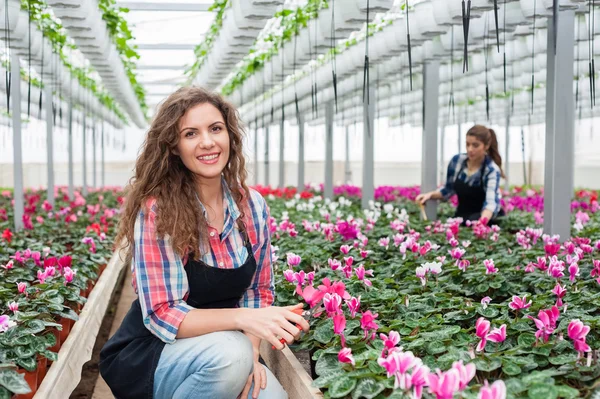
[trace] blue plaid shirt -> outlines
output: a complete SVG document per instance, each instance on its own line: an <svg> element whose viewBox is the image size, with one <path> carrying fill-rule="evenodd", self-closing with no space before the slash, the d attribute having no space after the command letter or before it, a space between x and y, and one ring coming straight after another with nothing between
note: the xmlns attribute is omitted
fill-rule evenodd
<svg viewBox="0 0 600 399"><path fill-rule="evenodd" d="M483 177L483 186L486 193L486 198L483 205L482 211L487 209L492 212L495 217L500 210L501 205L500 202L501 194L500 187L501 171L498 165L487 155L484 161L484 166L469 177L466 172L468 155L463 153L455 155L450 162L448 166L446 184L439 190L446 201L455 194L454 185L455 181L461 181L471 186L475 186L480 184Z"/></svg>

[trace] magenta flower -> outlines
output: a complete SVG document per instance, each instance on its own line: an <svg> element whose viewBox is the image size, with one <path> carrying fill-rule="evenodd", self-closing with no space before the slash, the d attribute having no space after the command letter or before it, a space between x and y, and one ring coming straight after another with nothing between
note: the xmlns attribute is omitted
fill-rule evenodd
<svg viewBox="0 0 600 399"><path fill-rule="evenodd" d="M74 270L69 267L65 267L63 270L63 273L66 283L71 283L76 273Z"/></svg>
<svg viewBox="0 0 600 399"><path fill-rule="evenodd" d="M349 245L342 245L340 248L340 252L341 250L342 254L346 255L350 252L351 248Z"/></svg>
<svg viewBox="0 0 600 399"><path fill-rule="evenodd" d="M507 328L506 324L502 324L500 328L495 328L487 335L487 339L492 342L499 343L504 342L506 339L506 328Z"/></svg>
<svg viewBox="0 0 600 399"><path fill-rule="evenodd" d="M577 352L578 350L578 357L582 357L584 353L592 351L586 341L586 337L590 330L590 326L585 326L580 320L574 319L569 323L568 330L568 335L574 342L574 347Z"/></svg>
<svg viewBox="0 0 600 399"><path fill-rule="evenodd" d="M13 269L14 265L14 263L11 259L6 265L2 265L1 267L6 270L10 270Z"/></svg>
<svg viewBox="0 0 600 399"><path fill-rule="evenodd" d="M49 266L45 268L44 272L46 275L46 276L50 277L55 275L55 272L56 270L54 266Z"/></svg>
<svg viewBox="0 0 600 399"><path fill-rule="evenodd" d="M48 276L45 271L38 270L37 273L37 277L40 282L40 284L44 284L46 279L48 278Z"/></svg>
<svg viewBox="0 0 600 399"><path fill-rule="evenodd" d="M17 302L16 302L13 301L8 304L9 311L10 310L14 313L16 313L18 310L19 306Z"/></svg>
<svg viewBox="0 0 600 399"><path fill-rule="evenodd" d="M452 368L457 370L459 374L459 390L463 390L467 387L470 382L474 377L476 373L476 368L475 364L471 363L464 365L462 360L453 363Z"/></svg>
<svg viewBox="0 0 600 399"><path fill-rule="evenodd" d="M8 315L0 315L0 332L4 332L13 327L17 324L16 323L10 319Z"/></svg>
<svg viewBox="0 0 600 399"><path fill-rule="evenodd" d="M449 250L449 253L452 258L457 260L461 259L464 254L465 254L465 250L460 248L456 248Z"/></svg>
<svg viewBox="0 0 600 399"><path fill-rule="evenodd" d="M301 257L300 256L293 253L288 253L287 256L287 263L289 266L290 267L295 267L299 265L301 261Z"/></svg>
<svg viewBox="0 0 600 399"><path fill-rule="evenodd" d="M360 307L360 295L358 298L354 297L353 296L350 300L346 300L346 303L351 313L351 317L354 318L357 312L359 311Z"/></svg>
<svg viewBox="0 0 600 399"><path fill-rule="evenodd" d="M352 365L353 367L355 364L355 360L351 352L351 348L342 348L338 354L338 361L342 363L348 363Z"/></svg>
<svg viewBox="0 0 600 399"><path fill-rule="evenodd" d="M422 396L423 388L428 386L428 376L430 372L429 368L427 366L420 364L416 364L413 369L410 378L410 383L413 388L413 399L420 399Z"/></svg>
<svg viewBox="0 0 600 399"><path fill-rule="evenodd" d="M360 250L360 255L363 259L367 258L367 257L369 253L369 251L365 250Z"/></svg>
<svg viewBox="0 0 600 399"><path fill-rule="evenodd" d="M578 264L574 262L574 263L571 264L568 269L570 277L569 278L571 282L574 282L576 278L576 277L580 276L580 270Z"/></svg>
<svg viewBox="0 0 600 399"><path fill-rule="evenodd" d="M26 262L26 258L22 256L21 252L17 250L14 256L10 256L10 258L21 263L25 263Z"/></svg>
<svg viewBox="0 0 600 399"><path fill-rule="evenodd" d="M390 242L390 238L388 237L384 237L386 238L381 238L378 242L379 246L384 247L385 247L386 251L388 249Z"/></svg>
<svg viewBox="0 0 600 399"><path fill-rule="evenodd" d="M529 315L527 317L533 320L538 330L535 335L537 339L543 338L544 342L548 342L550 335L552 335L556 328L556 323L560 314L560 312L557 306L553 306L550 310L541 310L538 314L538 318L536 319Z"/></svg>
<svg viewBox="0 0 600 399"><path fill-rule="evenodd" d="M18 283L17 284L18 288L18 292L22 294L25 293L26 295L26 291L27 287L26 283L22 282Z"/></svg>
<svg viewBox="0 0 600 399"><path fill-rule="evenodd" d="M453 399L454 395L459 391L460 382L460 378L458 370L452 368L443 373L438 369L436 374L430 373L427 378L430 392L436 396L436 399Z"/></svg>
<svg viewBox="0 0 600 399"><path fill-rule="evenodd" d="M551 257L557 255L560 249L560 244L558 243L549 243L544 246L544 247L546 254L547 257Z"/></svg>
<svg viewBox="0 0 600 399"><path fill-rule="evenodd" d="M352 267L354 259L351 255L350 257L344 257L344 260L346 267Z"/></svg>
<svg viewBox="0 0 600 399"><path fill-rule="evenodd" d="M294 273L292 270L288 269L283 272L283 273L286 280L287 281L291 283L295 282L295 278Z"/></svg>
<svg viewBox="0 0 600 399"><path fill-rule="evenodd" d="M300 291L299 293L309 306L311 308L315 307L323 298L325 294L323 291L315 289L313 286L309 285L304 288L303 290L297 287L297 292Z"/></svg>
<svg viewBox="0 0 600 399"><path fill-rule="evenodd" d="M481 339L475 350L479 352L484 350L487 343L487 335L490 329L490 322L481 316L476 322L475 326L476 330L476 336Z"/></svg>
<svg viewBox="0 0 600 399"><path fill-rule="evenodd" d="M381 340L384 341L384 347L389 350L397 346L400 341L400 336L398 332L391 330L388 337L386 334L381 333L380 336Z"/></svg>
<svg viewBox="0 0 600 399"><path fill-rule="evenodd" d="M326 293L323 298L323 302L326 312L330 316L339 312L341 307L342 299L339 295L335 293L331 294L330 293Z"/></svg>
<svg viewBox="0 0 600 399"><path fill-rule="evenodd" d="M41 265L40 259L41 261L41 253L38 251L36 251L32 253L32 258L34 261L37 267Z"/></svg>
<svg viewBox="0 0 600 399"><path fill-rule="evenodd" d="M511 309L516 311L529 308L532 303L531 299L528 303L526 300L527 295L525 295L521 298L517 296L513 296L512 300L508 305Z"/></svg>
<svg viewBox="0 0 600 399"><path fill-rule="evenodd" d="M380 327L374 322L378 315L377 313L374 314L369 310L362 314L360 322L361 326L364 332L364 339L373 340L375 336L375 332Z"/></svg>
<svg viewBox="0 0 600 399"><path fill-rule="evenodd" d="M306 277L308 284L312 285L315 277L315 273L316 272L312 271L308 273L307 272Z"/></svg>
<svg viewBox="0 0 600 399"><path fill-rule="evenodd" d="M485 296L487 297L482 298L481 303L483 309L486 309L488 305L492 300L489 296Z"/></svg>
<svg viewBox="0 0 600 399"><path fill-rule="evenodd" d="M529 262L531 263L528 263L524 270L527 273L533 273L535 270L535 264L533 262Z"/></svg>
<svg viewBox="0 0 600 399"><path fill-rule="evenodd" d="M331 259L328 259L328 263L331 269L332 270L334 271L341 267L341 263L339 260L333 259L329 258Z"/></svg>
<svg viewBox="0 0 600 399"><path fill-rule="evenodd" d="M294 275L294 279L297 283L300 286L304 286L306 277L306 273L302 270L298 271L300 272L295 272Z"/></svg>
<svg viewBox="0 0 600 399"><path fill-rule="evenodd" d="M354 269L354 270L359 281L363 281L366 286L372 286L372 282L370 280L366 279L365 280L365 275L373 276L373 270L365 270L363 265L360 265L360 266Z"/></svg>
<svg viewBox="0 0 600 399"><path fill-rule="evenodd" d="M560 278L564 276L565 265L565 261L561 261L555 256L553 256L550 260L550 264L546 273L554 278Z"/></svg>
<svg viewBox="0 0 600 399"><path fill-rule="evenodd" d="M556 304L557 307L562 307L563 303L562 299L565 295L567 291L565 287L561 286L558 282L557 283L553 290L552 291L558 298Z"/></svg>
<svg viewBox="0 0 600 399"><path fill-rule="evenodd" d="M452 237L448 240L449 245L453 247L458 247L459 243L459 242L456 238Z"/></svg>
<svg viewBox="0 0 600 399"><path fill-rule="evenodd" d="M464 272L470 265L470 261L466 259L460 259L462 260L457 260L457 263L458 269L462 270Z"/></svg>
<svg viewBox="0 0 600 399"><path fill-rule="evenodd" d="M350 222L346 221L340 221L336 224L335 229L342 237L344 241L356 239L358 235L359 231L358 227L354 224Z"/></svg>
<svg viewBox="0 0 600 399"><path fill-rule="evenodd" d="M547 269L547 258L543 257L538 257L537 260L537 264L536 262L535 266L542 271L546 271Z"/></svg>
<svg viewBox="0 0 600 399"><path fill-rule="evenodd" d="M495 267L494 262L492 259L486 259L488 260L484 260L483 262L486 268L486 273L487 275L491 274L495 274L498 273L498 269Z"/></svg>
<svg viewBox="0 0 600 399"><path fill-rule="evenodd" d="M506 386L502 380L498 380L494 382L490 387L486 379L484 386L480 390L479 394L478 399L506 399Z"/></svg>

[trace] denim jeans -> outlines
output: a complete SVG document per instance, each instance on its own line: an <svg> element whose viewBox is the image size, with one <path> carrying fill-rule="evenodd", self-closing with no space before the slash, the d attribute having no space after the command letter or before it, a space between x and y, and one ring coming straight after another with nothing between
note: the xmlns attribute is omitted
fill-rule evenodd
<svg viewBox="0 0 600 399"><path fill-rule="evenodd" d="M160 357L154 380L154 398L159 399L190 399L194 398L221 399L236 399L241 393L253 368L253 350L249 338L239 331L222 331L185 339L178 339L175 343L165 345ZM266 389L260 391L259 399L287 399L288 396L274 375L266 367L267 381ZM252 388L247 398L252 399Z"/></svg>

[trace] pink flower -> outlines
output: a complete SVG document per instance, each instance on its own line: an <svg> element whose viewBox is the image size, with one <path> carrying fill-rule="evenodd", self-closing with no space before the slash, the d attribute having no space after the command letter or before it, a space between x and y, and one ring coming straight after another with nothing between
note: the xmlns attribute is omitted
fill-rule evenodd
<svg viewBox="0 0 600 399"><path fill-rule="evenodd" d="M365 280L365 275L368 275L373 276L373 270L365 270L363 265L361 265L353 270L355 271L355 272L359 281L363 281L366 286L372 286L372 282L370 280L366 279Z"/></svg>
<svg viewBox="0 0 600 399"><path fill-rule="evenodd" d="M292 283L295 282L295 278L294 273L292 270L288 269L283 272L283 273L286 280L287 281Z"/></svg>
<svg viewBox="0 0 600 399"><path fill-rule="evenodd" d="M360 295L358 298L354 297L353 296L350 300L346 300L346 303L351 313L351 317L354 318L357 312L359 311L360 307Z"/></svg>
<svg viewBox="0 0 600 399"><path fill-rule="evenodd" d="M356 239L358 235L359 231L358 227L352 222L345 221L341 221L336 224L335 229L342 237L344 241Z"/></svg>
<svg viewBox="0 0 600 399"><path fill-rule="evenodd" d="M384 347L388 349L391 349L398 345L400 341L400 336L398 332L391 330L388 337L386 334L381 333L380 336L381 340L384 341Z"/></svg>
<svg viewBox="0 0 600 399"><path fill-rule="evenodd" d="M8 304L9 311L10 310L14 313L16 313L17 312L19 307L18 303L13 301Z"/></svg>
<svg viewBox="0 0 600 399"><path fill-rule="evenodd" d="M531 262L525 267L524 271L527 273L533 273L535 270L535 264L532 262Z"/></svg>
<svg viewBox="0 0 600 399"><path fill-rule="evenodd" d="M416 276L420 279L422 285L425 286L427 282L426 274L428 270L427 268L423 266L420 266L416 268L415 271Z"/></svg>
<svg viewBox="0 0 600 399"><path fill-rule="evenodd" d="M481 316L476 322L475 326L476 330L476 336L481 339L476 348L476 351L484 351L487 341L487 335L489 331L490 327L490 322Z"/></svg>
<svg viewBox="0 0 600 399"><path fill-rule="evenodd" d="M456 238L452 237L448 240L449 245L451 245L453 247L457 247L459 245L459 241Z"/></svg>
<svg viewBox="0 0 600 399"><path fill-rule="evenodd" d="M344 282L337 281L332 284L329 278L324 278L322 281L323 284L318 286L318 289L324 293L336 293L341 297L346 300L351 298L350 294L346 291Z"/></svg>
<svg viewBox="0 0 600 399"><path fill-rule="evenodd" d="M41 253L38 251L36 251L32 253L32 258L34 261L37 267L41 265L40 259L41 261Z"/></svg>
<svg viewBox="0 0 600 399"><path fill-rule="evenodd" d="M338 354L338 361L342 363L347 363L352 364L353 367L355 364L355 360L353 356L352 357L351 349L349 348L342 348Z"/></svg>
<svg viewBox="0 0 600 399"><path fill-rule="evenodd" d="M350 257L344 257L344 260L346 267L352 267L354 259L351 255Z"/></svg>
<svg viewBox="0 0 600 399"><path fill-rule="evenodd" d="M465 254L465 250L460 248L455 248L450 250L449 251L449 255L450 253L451 257L457 260L461 259L464 254Z"/></svg>
<svg viewBox="0 0 600 399"><path fill-rule="evenodd" d="M481 303L483 309L486 309L488 305L492 300L489 296L485 296L487 297L482 298Z"/></svg>
<svg viewBox="0 0 600 399"><path fill-rule="evenodd" d="M478 399L506 399L506 386L502 380L498 380L494 382L490 387L486 379L484 386L480 390L479 394Z"/></svg>
<svg viewBox="0 0 600 399"><path fill-rule="evenodd" d="M535 335L537 339L542 338L547 343L549 338L553 333L556 328L556 323L560 314L557 306L553 306L550 310L541 310L538 314L538 318L536 319L529 315L527 317L533 320L538 330Z"/></svg>
<svg viewBox="0 0 600 399"><path fill-rule="evenodd" d="M486 273L487 275L492 274L496 274L498 271L499 270L495 267L494 262L492 259L486 259L488 260L484 260L483 262L486 268Z"/></svg>
<svg viewBox="0 0 600 399"><path fill-rule="evenodd" d="M318 304L323 298L325 294L323 291L315 289L313 286L309 285L302 290L301 289L299 293L309 306L312 308Z"/></svg>
<svg viewBox="0 0 600 399"><path fill-rule="evenodd" d="M300 272L295 272L294 275L294 279L297 283L300 286L304 286L305 282L306 274L303 270L298 271Z"/></svg>
<svg viewBox="0 0 600 399"><path fill-rule="evenodd" d="M7 270L9 270L13 269L14 265L14 263L11 259L6 265L2 265L1 267Z"/></svg>
<svg viewBox="0 0 600 399"><path fill-rule="evenodd" d="M500 343L506 340L506 324L502 324L500 328L495 328L487 335L487 339L492 342Z"/></svg>
<svg viewBox="0 0 600 399"><path fill-rule="evenodd" d="M521 298L517 296L513 296L511 303L508 305L511 309L516 311L529 308L531 306L532 302L533 301L526 302L526 299L527 295L525 295Z"/></svg>
<svg viewBox="0 0 600 399"><path fill-rule="evenodd" d="M44 284L46 279L48 278L48 276L45 271L38 270L37 275L37 277L40 282L40 284Z"/></svg>
<svg viewBox="0 0 600 399"><path fill-rule="evenodd" d="M458 370L460 380L459 385L459 390L463 390L467 387L470 382L474 377L476 373L476 368L475 364L471 363L464 365L462 360L453 363L452 368Z"/></svg>
<svg viewBox="0 0 600 399"><path fill-rule="evenodd" d="M291 267L295 267L299 265L301 261L301 257L300 256L293 253L288 253L287 256L287 264Z"/></svg>
<svg viewBox="0 0 600 399"><path fill-rule="evenodd" d="M339 312L341 307L342 299L338 294L334 293L332 294L326 293L323 298L323 303L328 314L329 315L335 314Z"/></svg>
<svg viewBox="0 0 600 399"><path fill-rule="evenodd" d="M395 375L395 380L394 389L410 389L412 382L411 376L407 374L411 368L422 364L421 360L415 357L412 352L404 352L400 350L395 350L390 352L388 358L378 357L378 364L386 369L388 377Z"/></svg>
<svg viewBox="0 0 600 399"><path fill-rule="evenodd" d="M462 270L464 272L470 265L470 261L466 259L460 259L462 260L457 260L457 263L458 269Z"/></svg>
<svg viewBox="0 0 600 399"><path fill-rule="evenodd" d="M68 283L72 282L76 272L69 267L65 267L63 270L63 274L65 279L65 282Z"/></svg>
<svg viewBox="0 0 600 399"><path fill-rule="evenodd" d="M572 319L568 326L568 334L569 338L575 341L580 340L585 340L587 335L590 331L590 327L585 325L578 319Z"/></svg>
<svg viewBox="0 0 600 399"><path fill-rule="evenodd" d="M26 283L22 282L18 283L17 284L18 288L18 292L22 294L25 293L26 293L27 286Z"/></svg>
<svg viewBox="0 0 600 399"><path fill-rule="evenodd" d="M563 305L562 299L565 295L567 291L565 287L561 286L558 282L552 291L552 293L553 293L558 297L556 305L558 307L562 307Z"/></svg>
<svg viewBox="0 0 600 399"><path fill-rule="evenodd" d="M570 281L573 282L575 281L576 277L580 275L580 271L579 267L577 263L572 263L569 267L568 269L570 277Z"/></svg>
<svg viewBox="0 0 600 399"><path fill-rule="evenodd" d="M55 272L56 270L54 266L49 266L45 268L44 273L49 277L51 277L55 275Z"/></svg>
<svg viewBox="0 0 600 399"><path fill-rule="evenodd" d="M10 319L8 315L0 315L0 333L4 332L13 327L17 324L16 323Z"/></svg>
<svg viewBox="0 0 600 399"><path fill-rule="evenodd" d="M331 269L332 270L334 271L341 267L341 263L339 260L333 259L329 258L331 259L328 259L328 263Z"/></svg>
<svg viewBox="0 0 600 399"><path fill-rule="evenodd" d="M537 258L537 262L535 265L536 267L542 271L548 270L547 269L547 258L543 257L539 257Z"/></svg>
<svg viewBox="0 0 600 399"><path fill-rule="evenodd" d="M428 376L429 389L431 393L435 395L437 399L453 399L454 395L459 391L460 381L460 376L458 370L451 368L443 374L438 368L437 374L431 373Z"/></svg>
<svg viewBox="0 0 600 399"><path fill-rule="evenodd" d="M365 250L360 250L360 255L363 259L367 258L367 257L369 253L369 251Z"/></svg>
<svg viewBox="0 0 600 399"><path fill-rule="evenodd" d="M378 315L377 313L373 314L370 310L363 313L360 320L361 326L364 332L364 339L368 339L372 340L375 336L375 331L380 327L374 322ZM369 337L369 333L372 335Z"/></svg>
<svg viewBox="0 0 600 399"><path fill-rule="evenodd" d="M549 257L557 255L560 249L560 244L558 243L549 243L544 246L544 247L546 254L547 257Z"/></svg>
<svg viewBox="0 0 600 399"><path fill-rule="evenodd" d="M316 272L312 271L308 273L307 272L306 277L308 284L312 285L315 277L315 273Z"/></svg>
<svg viewBox="0 0 600 399"><path fill-rule="evenodd" d="M577 352L578 350L578 354L581 358L585 352L590 352L591 350L590 346L587 344L585 340L577 340L579 341L574 341L574 348Z"/></svg>
<svg viewBox="0 0 600 399"><path fill-rule="evenodd" d="M386 251L388 249L390 242L390 238L388 237L384 237L386 238L381 238L378 242L379 246L384 247L385 247Z"/></svg>
<svg viewBox="0 0 600 399"><path fill-rule="evenodd" d="M410 378L410 383L413 388L413 399L420 399L422 396L423 388L428 385L428 380L427 378L430 372L429 368L427 366L420 364L416 364L413 369Z"/></svg>

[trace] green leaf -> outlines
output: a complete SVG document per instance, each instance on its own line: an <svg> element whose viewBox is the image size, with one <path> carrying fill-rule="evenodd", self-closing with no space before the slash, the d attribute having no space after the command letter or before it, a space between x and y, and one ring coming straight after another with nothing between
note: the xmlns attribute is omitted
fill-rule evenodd
<svg viewBox="0 0 600 399"><path fill-rule="evenodd" d="M357 384L357 380L350 377L344 376L334 381L328 391L330 394L331 398L343 398L349 394L353 391Z"/></svg>
<svg viewBox="0 0 600 399"><path fill-rule="evenodd" d="M561 398L567 399L571 399L576 398L580 396L578 390L568 386L564 385L559 385L554 387L557 389L558 395Z"/></svg>
<svg viewBox="0 0 600 399"><path fill-rule="evenodd" d="M44 330L45 328L45 324L42 320L36 319L28 321L27 324L27 328L25 328L21 330L21 334L36 334Z"/></svg>
<svg viewBox="0 0 600 399"><path fill-rule="evenodd" d="M524 333L520 335L519 336L517 340L517 341L519 345L528 348L532 347L536 340L534 334L528 333Z"/></svg>
<svg viewBox="0 0 600 399"><path fill-rule="evenodd" d="M32 356L33 357L25 358L20 358L16 359L16 363L28 371L35 371L37 367L37 363L35 358Z"/></svg>
<svg viewBox="0 0 600 399"><path fill-rule="evenodd" d="M479 308L477 311L479 314L489 319L492 319L498 316L499 312L500 313L498 309L492 307L488 307L485 309Z"/></svg>
<svg viewBox="0 0 600 399"><path fill-rule="evenodd" d="M31 390L25 379L23 375L16 372L16 370L0 370L0 386L6 388L7 390L16 394L25 394L31 392Z"/></svg>
<svg viewBox="0 0 600 399"><path fill-rule="evenodd" d="M529 388L528 393L528 397L531 399L556 399L558 396L558 392L557 388L553 385L543 384L536 383Z"/></svg>
<svg viewBox="0 0 600 399"><path fill-rule="evenodd" d="M384 390L385 388L384 384L379 382L374 378L364 378L359 381L356 388L352 394L352 399L357 399L361 398L372 399Z"/></svg>
<svg viewBox="0 0 600 399"><path fill-rule="evenodd" d="M446 352L447 348L445 344L441 341L431 341L427 346L427 352L432 355L440 354L441 353Z"/></svg>
<svg viewBox="0 0 600 399"><path fill-rule="evenodd" d="M326 355L322 355L317 361L315 367L316 372L319 376L336 371L340 370L342 367L340 362L338 361L337 356Z"/></svg>
<svg viewBox="0 0 600 399"><path fill-rule="evenodd" d="M323 374L313 381L312 385L317 388L322 388L327 387L334 381L345 374L346 374L346 372L340 369L341 370L335 370L335 371Z"/></svg>
<svg viewBox="0 0 600 399"><path fill-rule="evenodd" d="M317 327L314 333L314 339L319 342L323 344L329 344L333 339L335 335L333 331L333 322L330 320L326 320L328 321L322 324Z"/></svg>
<svg viewBox="0 0 600 399"><path fill-rule="evenodd" d="M502 366L502 362L500 359L496 358L490 358L484 357L486 358L477 358L473 360L473 362L476 366L477 370L490 372L499 368Z"/></svg>
<svg viewBox="0 0 600 399"><path fill-rule="evenodd" d="M517 365L514 363L508 361L504 361L503 363L502 370L504 373L511 376L518 375L521 373L521 368Z"/></svg>
<svg viewBox="0 0 600 399"><path fill-rule="evenodd" d="M561 365L569 363L574 363L577 359L576 355L574 353L571 353L567 354L563 354L555 356L549 356L548 359L549 363L553 364L554 365Z"/></svg>
<svg viewBox="0 0 600 399"><path fill-rule="evenodd" d="M29 346L17 346L15 349L15 354L20 358L27 358L32 356L36 353L35 352L33 348Z"/></svg>
<svg viewBox="0 0 600 399"><path fill-rule="evenodd" d="M44 351L39 352L49 360L53 362L57 361L58 359L58 354L49 350L42 350Z"/></svg>
<svg viewBox="0 0 600 399"><path fill-rule="evenodd" d="M506 388L508 393L517 394L521 393L521 392L525 391L526 387L520 379L516 378L512 378L505 381Z"/></svg>

